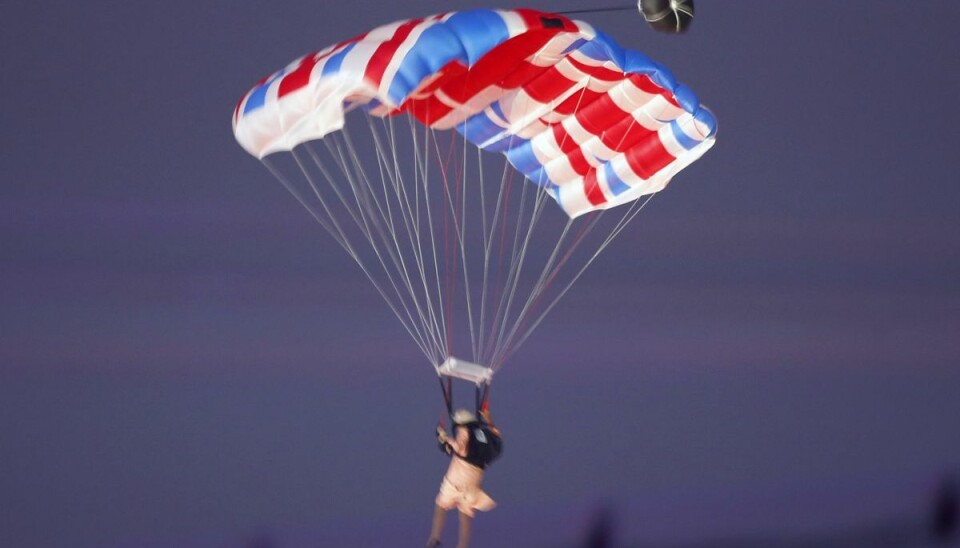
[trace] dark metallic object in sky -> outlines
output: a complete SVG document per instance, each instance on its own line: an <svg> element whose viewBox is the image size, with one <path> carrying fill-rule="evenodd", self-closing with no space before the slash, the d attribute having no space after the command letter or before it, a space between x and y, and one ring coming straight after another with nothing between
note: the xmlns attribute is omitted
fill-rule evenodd
<svg viewBox="0 0 960 548"><path fill-rule="evenodd" d="M645 19L655 29L663 32L674 33L684 32L693 20L694 12L694 0L638 0L638 6Z"/></svg>

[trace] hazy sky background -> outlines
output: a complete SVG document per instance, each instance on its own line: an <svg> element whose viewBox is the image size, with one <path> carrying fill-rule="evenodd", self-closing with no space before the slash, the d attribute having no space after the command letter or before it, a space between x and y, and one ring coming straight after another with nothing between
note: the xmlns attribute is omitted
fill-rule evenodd
<svg viewBox="0 0 960 548"><path fill-rule="evenodd" d="M475 1L247 1L99 3L13 0L0 24L0 175L0 546L243 546L259 535L285 546L331 546L345 538L360 546L418 546L427 536L433 497L446 464L430 435L442 407L433 372L378 296L310 217L232 137L229 118L236 101L255 81L296 57L388 22L436 12L489 6ZM719 537L810 533L923 514L940 476L960 466L960 215L957 3L812 2L700 2L691 33L678 37L655 34L635 12L580 15L621 42L669 66L718 115L718 145L651 203L501 372L494 387L494 413L506 433L506 455L488 474L487 489L501 507L477 519L476 546L555 546L580 540L596 508L613 507L620 539L684 543ZM591 3L530 1L527 6L548 11L589 7Z"/></svg>

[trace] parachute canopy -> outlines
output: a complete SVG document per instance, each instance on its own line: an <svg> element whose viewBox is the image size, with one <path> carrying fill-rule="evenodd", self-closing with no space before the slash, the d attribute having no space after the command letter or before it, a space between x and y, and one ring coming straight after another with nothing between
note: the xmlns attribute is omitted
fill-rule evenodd
<svg viewBox="0 0 960 548"><path fill-rule="evenodd" d="M531 10L474 10L401 21L381 27L300 58L262 80L239 101L232 120L237 141L258 159L341 130L346 112L362 106L372 116L387 117L405 112L432 129L454 129L481 149L502 153L527 179L547 192L570 217L623 204L663 189L670 179L713 145L717 122L689 88L677 83L670 71L639 52L621 48L610 38L586 23Z"/></svg>
<svg viewBox="0 0 960 548"><path fill-rule="evenodd" d="M489 385L493 375L528 337L606 247L674 175L713 146L716 122L690 89L677 83L670 71L638 52L625 49L586 23L530 10L475 10L397 22L304 56L261 81L239 101L232 120L238 142L269 169L358 265L439 375Z"/></svg>

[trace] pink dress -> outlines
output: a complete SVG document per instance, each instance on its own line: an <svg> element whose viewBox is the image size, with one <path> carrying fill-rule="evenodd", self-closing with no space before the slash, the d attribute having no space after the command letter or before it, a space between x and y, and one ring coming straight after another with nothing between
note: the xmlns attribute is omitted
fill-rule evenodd
<svg viewBox="0 0 960 548"><path fill-rule="evenodd" d="M481 488L484 470L465 461L469 436L467 428L457 427L457 437L449 441L454 453L449 467L442 481L439 492L435 501L438 506L447 510L457 508L459 512L471 517L475 516L475 510L488 511L494 508L496 504Z"/></svg>

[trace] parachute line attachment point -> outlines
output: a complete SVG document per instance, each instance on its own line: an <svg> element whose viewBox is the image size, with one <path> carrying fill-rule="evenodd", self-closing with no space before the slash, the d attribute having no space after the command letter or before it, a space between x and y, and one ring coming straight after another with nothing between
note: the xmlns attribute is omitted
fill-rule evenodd
<svg viewBox="0 0 960 548"><path fill-rule="evenodd" d="M494 372L492 368L458 359L453 357L448 357L444 362L437 367L437 371L438 375L466 380L479 385L491 383Z"/></svg>

